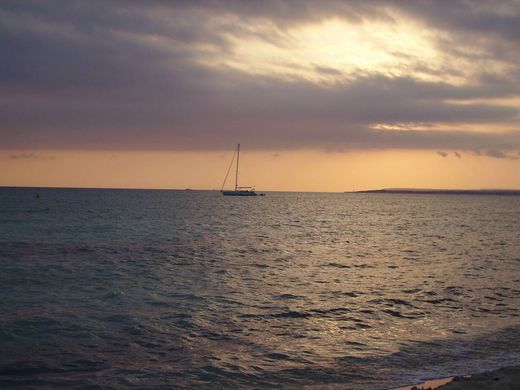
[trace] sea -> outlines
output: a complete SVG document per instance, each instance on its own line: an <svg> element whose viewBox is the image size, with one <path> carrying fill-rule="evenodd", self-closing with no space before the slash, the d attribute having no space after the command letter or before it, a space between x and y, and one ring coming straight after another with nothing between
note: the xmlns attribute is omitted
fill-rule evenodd
<svg viewBox="0 0 520 390"><path fill-rule="evenodd" d="M216 191L0 188L0 389L70 388L75 389L388 389L429 379L484 371L520 363L520 196L421 194L303 193L268 192L265 197L225 197Z"/></svg>

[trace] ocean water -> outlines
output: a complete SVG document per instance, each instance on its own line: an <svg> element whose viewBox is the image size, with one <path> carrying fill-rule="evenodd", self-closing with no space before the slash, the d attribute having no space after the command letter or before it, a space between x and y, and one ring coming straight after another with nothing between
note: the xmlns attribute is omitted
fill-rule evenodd
<svg viewBox="0 0 520 390"><path fill-rule="evenodd" d="M215 191L98 190L1 188L0 199L0 388L298 388L385 389L430 378L480 371L520 363L520 196L268 193L266 197L224 197Z"/></svg>

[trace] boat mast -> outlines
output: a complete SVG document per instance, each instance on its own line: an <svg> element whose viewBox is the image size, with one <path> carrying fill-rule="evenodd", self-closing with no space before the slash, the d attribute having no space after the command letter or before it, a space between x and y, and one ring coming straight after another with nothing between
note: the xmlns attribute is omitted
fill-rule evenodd
<svg viewBox="0 0 520 390"><path fill-rule="evenodd" d="M236 169L235 186L235 191L237 191L238 185L238 180L239 162L240 144L238 144L237 149L237 158Z"/></svg>

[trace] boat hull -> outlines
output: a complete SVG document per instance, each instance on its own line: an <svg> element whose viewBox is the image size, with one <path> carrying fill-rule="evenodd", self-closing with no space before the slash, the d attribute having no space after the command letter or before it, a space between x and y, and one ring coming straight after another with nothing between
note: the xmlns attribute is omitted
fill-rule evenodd
<svg viewBox="0 0 520 390"><path fill-rule="evenodd" d="M222 191L222 194L225 196L257 196L259 195L255 192L250 190L239 190L235 191Z"/></svg>

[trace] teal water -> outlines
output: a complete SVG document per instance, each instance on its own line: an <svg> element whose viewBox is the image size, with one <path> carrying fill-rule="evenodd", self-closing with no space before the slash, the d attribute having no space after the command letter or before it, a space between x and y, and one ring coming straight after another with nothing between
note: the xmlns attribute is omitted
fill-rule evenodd
<svg viewBox="0 0 520 390"><path fill-rule="evenodd" d="M265 197L246 198L222 197L219 192L195 191L35 189L0 188L0 388L170 388L299 388L304 385L359 389L382 389L430 378L484 370L520 363L520 196L506 196L270 193Z"/></svg>

